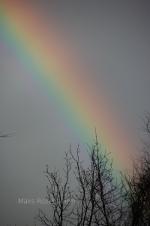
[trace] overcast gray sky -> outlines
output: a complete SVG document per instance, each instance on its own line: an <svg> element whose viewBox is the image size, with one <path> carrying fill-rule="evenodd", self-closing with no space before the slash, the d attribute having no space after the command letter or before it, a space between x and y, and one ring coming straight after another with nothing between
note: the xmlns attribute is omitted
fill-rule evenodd
<svg viewBox="0 0 150 226"><path fill-rule="evenodd" d="M141 119L146 111L150 110L150 44L150 6L149 1L100 1L64 1L42 1L33 1L32 7L38 10L47 16L47 19L53 15L60 27L69 34L68 38L74 44L76 51L80 56L83 62L88 64L94 72L91 76L96 90L100 95L99 84L103 83L105 89L115 106L117 106L121 119L123 119L128 129L132 131L133 135L141 135L140 129L142 125ZM43 171L46 164L49 163L51 168L63 165L63 153L69 148L69 144L75 144L80 141L77 135L64 120L54 103L46 97L39 85L33 82L31 86L38 86L38 89L34 89L32 96L25 78L27 76L25 72L17 61L12 50L7 45L1 45L0 58L0 131L5 133L14 132L13 136L9 138L0 140L0 178L1 182L0 191L0 217L2 226L12 222L22 226L26 222L31 224L37 210L37 205L27 205L29 206L18 205L17 200L19 197L30 198L44 197L46 182L43 175ZM30 7L32 1L30 1L29 6Z"/></svg>

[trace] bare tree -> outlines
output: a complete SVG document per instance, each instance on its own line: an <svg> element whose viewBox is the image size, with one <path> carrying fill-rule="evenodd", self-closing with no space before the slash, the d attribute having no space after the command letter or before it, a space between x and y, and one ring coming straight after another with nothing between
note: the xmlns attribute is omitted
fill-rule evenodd
<svg viewBox="0 0 150 226"><path fill-rule="evenodd" d="M70 212L72 201L72 193L70 189L69 180L70 173L71 169L71 164L70 157L69 159L67 152L65 155L65 162L64 175L63 179L62 177L59 172L60 171L56 171L50 172L48 166L46 166L46 169L45 174L48 180L49 184L47 187L47 198L49 202L50 208L50 217L48 218L44 212L40 209L39 212L38 217L40 221L43 225L50 226L61 226L65 225L67 226L70 222L71 224L69 216L71 215L71 210Z"/></svg>
<svg viewBox="0 0 150 226"><path fill-rule="evenodd" d="M99 145L96 136L96 142L90 150L89 154L89 158L90 162L89 167L84 168L81 160L80 159L80 151L78 146L76 156L71 153L72 158L75 163L75 176L78 183L78 191L76 195L76 211L75 215L76 215L77 224L75 225L82 226L86 225L90 226L93 225L102 226L106 226L121 225L123 213L123 205L122 200L120 195L121 193L120 186L115 181L113 173L112 163L107 152L102 152L102 146Z"/></svg>
<svg viewBox="0 0 150 226"><path fill-rule="evenodd" d="M126 188L126 198L129 206L128 211L128 225L137 226L149 226L150 224L150 148L149 144L150 138L150 114L147 114L146 118L145 119L145 129L146 133L149 138L148 144L144 144L144 148L143 155L134 165L133 170L133 174L128 176L126 176L127 187Z"/></svg>
<svg viewBox="0 0 150 226"><path fill-rule="evenodd" d="M109 154L106 152L102 152L102 146L98 144L97 138L96 136L96 141L90 150L88 154L89 158L89 163L87 168L81 160L80 153L80 149L78 145L76 152L74 154L71 149L70 151L65 157L65 178L60 177L59 171L49 172L48 167L46 171L46 176L48 180L49 184L47 191L48 199L51 209L50 217L48 218L45 213L41 209L39 212L39 218L42 224L48 226L52 226L56 225L61 226L73 225L78 226L121 226L123 217L123 203L121 197L120 187L115 180L113 172L112 163L110 160ZM69 181L70 172L73 167L73 173L71 174L76 182L77 185L73 192L71 192Z"/></svg>

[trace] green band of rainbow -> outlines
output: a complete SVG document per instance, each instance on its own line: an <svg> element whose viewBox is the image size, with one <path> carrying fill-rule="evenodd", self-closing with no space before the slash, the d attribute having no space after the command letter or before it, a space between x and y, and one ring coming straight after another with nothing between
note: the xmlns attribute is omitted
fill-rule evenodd
<svg viewBox="0 0 150 226"><path fill-rule="evenodd" d="M47 27L38 11L31 7L29 12L28 5L18 1L13 1L8 0L3 2L1 12L1 24L2 42L10 48L12 48L18 61L21 61L27 71L31 73L33 79L38 79L43 87L44 92L58 104L60 109L66 120L81 138L85 141L91 142L94 133L93 132L95 127L105 147L111 151L117 167L122 168L129 166L129 155L133 150L133 146L130 139L126 138L122 132L114 115L111 110L111 106L104 97L103 92L100 97L95 95L90 79L86 79L86 72L78 66L76 59L72 56L69 45L66 44L64 35L61 36L58 32L57 26L52 19Z"/></svg>

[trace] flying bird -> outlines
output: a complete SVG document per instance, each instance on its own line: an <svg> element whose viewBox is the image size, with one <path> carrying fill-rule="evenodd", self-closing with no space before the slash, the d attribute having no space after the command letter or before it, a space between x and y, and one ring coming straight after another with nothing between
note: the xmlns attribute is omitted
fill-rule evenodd
<svg viewBox="0 0 150 226"><path fill-rule="evenodd" d="M12 133L0 133L0 138L7 138L12 136L14 134Z"/></svg>

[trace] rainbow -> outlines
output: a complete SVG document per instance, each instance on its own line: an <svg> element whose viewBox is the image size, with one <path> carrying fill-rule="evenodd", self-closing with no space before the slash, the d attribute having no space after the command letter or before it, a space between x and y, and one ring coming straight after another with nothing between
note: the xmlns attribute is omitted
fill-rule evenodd
<svg viewBox="0 0 150 226"><path fill-rule="evenodd" d="M101 92L101 96L97 96L91 80L86 78L87 70L83 70L83 65L80 65L76 56L72 53L73 51L71 44L66 42L66 34L63 33L54 19L52 18L47 26L44 16L41 15L37 9L35 9L25 1L18 1L6 0L2 2L1 13L1 25L2 43L12 49L17 59L31 75L33 79L38 79L40 82L44 92L46 92L49 97L53 97L53 99L59 106L61 112L64 116L67 123L69 123L73 130L75 130L84 141L91 142L91 138L93 137L95 127L102 143L108 150L112 152L112 157L117 168L127 168L130 164L130 155L134 150L132 142L122 130L119 121L111 109L111 101L109 101L103 91ZM100 89L104 90L101 86Z"/></svg>

